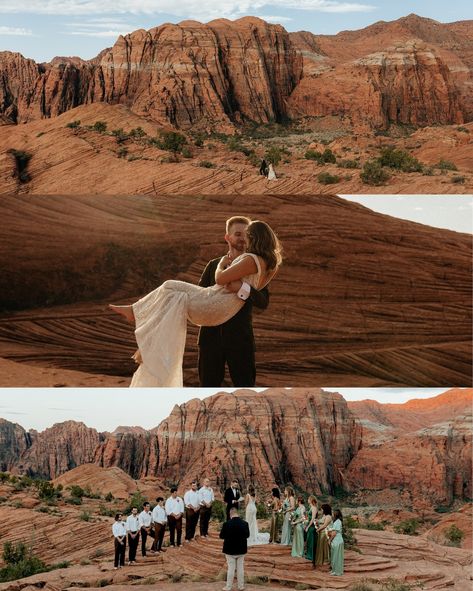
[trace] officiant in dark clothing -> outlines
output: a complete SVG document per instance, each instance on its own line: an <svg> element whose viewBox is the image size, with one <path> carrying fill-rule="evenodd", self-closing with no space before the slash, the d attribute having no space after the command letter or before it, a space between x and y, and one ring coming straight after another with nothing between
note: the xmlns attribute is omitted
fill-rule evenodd
<svg viewBox="0 0 473 591"><path fill-rule="evenodd" d="M224 523L219 537L224 540L223 549L227 562L227 581L223 591L231 591L236 570L237 576L237 585L239 590L244 590L244 557L247 552L247 540L250 535L248 523L239 517L237 508L230 509L230 519Z"/></svg>

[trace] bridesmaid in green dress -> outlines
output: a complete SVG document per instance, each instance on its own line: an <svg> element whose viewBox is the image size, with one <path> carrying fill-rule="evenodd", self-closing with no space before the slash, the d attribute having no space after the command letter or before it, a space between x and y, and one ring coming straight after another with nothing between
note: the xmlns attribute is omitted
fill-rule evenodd
<svg viewBox="0 0 473 591"><path fill-rule="evenodd" d="M284 517L282 529L281 540L280 544L290 546L292 543L291 520L291 516L295 508L295 503L294 492L292 487L286 487L284 491L284 500L282 506L282 512Z"/></svg>
<svg viewBox="0 0 473 591"><path fill-rule="evenodd" d="M269 543L278 543L279 533L279 516L281 511L280 490L277 488L273 488L271 500L269 504L271 511L271 515L270 538Z"/></svg>
<svg viewBox="0 0 473 591"><path fill-rule="evenodd" d="M298 497L298 506L293 514L292 523L294 527L291 555L293 557L298 557L302 558L304 554L304 524L306 520L306 512L303 497Z"/></svg>
<svg viewBox="0 0 473 591"><path fill-rule="evenodd" d="M313 562L316 545L316 536L317 538L316 526L318 511L318 505L315 496L311 495L308 499L309 505L309 516L310 520L305 528L306 536L306 547L305 558Z"/></svg>
<svg viewBox="0 0 473 591"><path fill-rule="evenodd" d="M330 505L324 503L321 507L323 515L318 521L317 533L318 535L317 540L315 566L321 566L326 563L330 563L330 558L329 543L327 533L327 529L332 522L332 511Z"/></svg>
<svg viewBox="0 0 473 591"><path fill-rule="evenodd" d="M342 534L343 526L343 518L340 510L335 510L333 517L334 520L328 531L328 533L330 540L330 554L331 570L330 575L339 576L343 575L344 567L344 542Z"/></svg>

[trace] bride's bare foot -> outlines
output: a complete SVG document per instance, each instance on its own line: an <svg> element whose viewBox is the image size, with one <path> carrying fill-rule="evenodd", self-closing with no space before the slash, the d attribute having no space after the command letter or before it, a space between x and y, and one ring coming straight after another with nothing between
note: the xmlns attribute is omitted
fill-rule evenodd
<svg viewBox="0 0 473 591"><path fill-rule="evenodd" d="M119 314L125 318L130 324L134 324L135 323L135 319L132 306L130 305L115 305L109 304L109 308L113 311Z"/></svg>

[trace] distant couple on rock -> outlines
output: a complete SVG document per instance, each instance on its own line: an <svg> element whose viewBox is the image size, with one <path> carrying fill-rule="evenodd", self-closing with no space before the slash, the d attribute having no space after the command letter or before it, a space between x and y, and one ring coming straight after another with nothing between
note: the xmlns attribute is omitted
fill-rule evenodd
<svg viewBox="0 0 473 591"><path fill-rule="evenodd" d="M219 387L223 381L227 363L234 387L250 387L255 385L256 374L254 354L254 342L251 317L252 305L265 309L269 301L267 286L276 274L282 261L282 248L276 235L269 225L262 221L253 221L241 215L227 219L225 239L228 245L228 251L223 257L210 261L204 271L198 285L176 280L169 280L133 304L126 306L110 305L111 309L125 317L127 321L134 324L138 350L134 357L140 365L133 377L130 387L181 387L183 383L183 360L187 330L187 320L201 327L199 338L199 375L201 387Z"/></svg>
<svg viewBox="0 0 473 591"><path fill-rule="evenodd" d="M262 159L260 166L259 173L260 175L264 176L269 180L276 180L277 178L276 174L274 170L273 164L271 163L268 164L265 159Z"/></svg>

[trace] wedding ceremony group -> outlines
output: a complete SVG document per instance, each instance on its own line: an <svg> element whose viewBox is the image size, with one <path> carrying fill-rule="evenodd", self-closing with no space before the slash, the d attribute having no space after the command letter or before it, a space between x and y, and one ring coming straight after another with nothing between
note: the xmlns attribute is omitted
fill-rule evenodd
<svg viewBox="0 0 473 591"><path fill-rule="evenodd" d="M219 534L223 542L223 549L228 565L226 590L230 590L236 571L239 590L244 588L244 558L249 546L265 544L278 544L290 547L292 557L305 559L311 562L314 568L320 568L327 564L331 567L330 576L343 576L344 561L343 516L339 509L333 510L329 504L319 503L314 495L307 497L308 508L303 496L296 496L293 488L287 485L282 495L278 487L274 487L267 499L259 499L254 486L248 486L246 494L242 494L238 481L234 479L224 493L225 520ZM127 545L129 566L135 564L138 549L141 539L141 556L146 557L148 553L158 555L170 548L182 548L183 543L191 543L198 539L205 542L209 535L209 525L212 515L212 509L216 499L209 479L205 478L201 487L194 480L182 499L176 487L170 488L170 496L165 500L163 496L158 496L153 510L149 502L145 502L139 514L138 507L132 507L131 514L125 517L124 513L117 513L112 528L115 549L114 568L118 569L125 566ZM270 517L269 532L259 532L257 519L258 507L263 502ZM169 533L169 546L163 542L167 529ZM148 537L153 540L148 549ZM244 519L240 516L244 510Z"/></svg>

